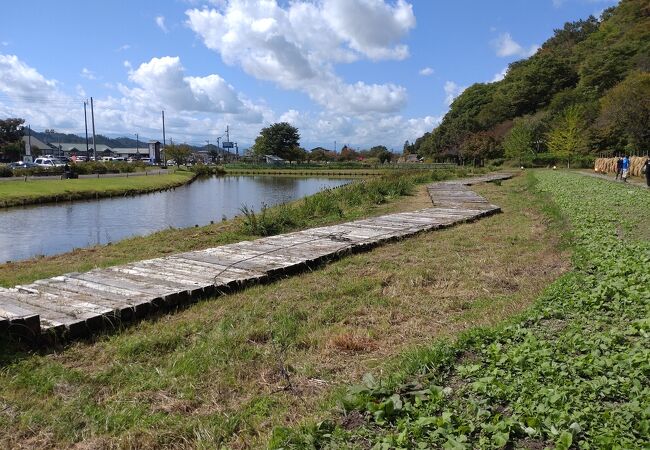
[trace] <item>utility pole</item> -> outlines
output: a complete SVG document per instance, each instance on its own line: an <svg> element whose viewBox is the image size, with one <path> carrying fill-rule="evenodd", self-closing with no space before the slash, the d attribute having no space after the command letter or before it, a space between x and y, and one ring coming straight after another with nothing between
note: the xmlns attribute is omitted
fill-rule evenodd
<svg viewBox="0 0 650 450"><path fill-rule="evenodd" d="M335 139L334 144L334 152L336 155L337 151L337 144Z"/></svg>
<svg viewBox="0 0 650 450"><path fill-rule="evenodd" d="M85 100L84 102L84 116L85 130L86 150L86 161L90 160L89 159L89 145L88 134L87 117L87 113L86 106L87 102Z"/></svg>
<svg viewBox="0 0 650 450"><path fill-rule="evenodd" d="M161 158L163 161L167 161L164 158L164 153L166 145L165 127L165 123L164 110L162 110L162 121L163 141L163 146L161 152Z"/></svg>
<svg viewBox="0 0 650 450"><path fill-rule="evenodd" d="M139 137L138 133L135 133L136 137L136 153L138 160L139 158Z"/></svg>
<svg viewBox="0 0 650 450"><path fill-rule="evenodd" d="M227 145L231 145L230 143L229 132L229 125L227 125L226 132L226 142L228 142L229 144ZM224 149L224 162L225 160L225 147ZM231 159L229 158L228 158L229 160ZM231 148L233 147L228 147Z"/></svg>
<svg viewBox="0 0 650 450"><path fill-rule="evenodd" d="M92 125L93 143L93 148L94 160L97 161L96 139L95 129L94 116L94 110L93 99L91 96L90 100L91 108L91 121Z"/></svg>
<svg viewBox="0 0 650 450"><path fill-rule="evenodd" d="M27 163L28 162L32 162L31 159L31 125L28 125L28 145L26 151L26 156L29 158L26 158Z"/></svg>

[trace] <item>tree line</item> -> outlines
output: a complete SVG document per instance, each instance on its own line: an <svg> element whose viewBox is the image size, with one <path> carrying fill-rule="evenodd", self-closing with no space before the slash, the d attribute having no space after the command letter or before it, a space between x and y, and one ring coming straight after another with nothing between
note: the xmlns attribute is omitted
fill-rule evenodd
<svg viewBox="0 0 650 450"><path fill-rule="evenodd" d="M312 161L338 161L343 162L370 159L375 159L382 163L391 161L395 156L383 145L378 145L366 150L356 150L346 145L342 147L340 153L320 147L313 148L309 152L300 146L300 134L297 128L286 122L272 124L262 129L251 150L257 156L273 155L291 162Z"/></svg>
<svg viewBox="0 0 650 450"><path fill-rule="evenodd" d="M593 17L564 24L532 57L510 64L503 81L473 84L456 98L439 126L419 138L408 147L409 152L432 157L453 157L464 160L487 159L504 157L522 161L542 153L568 160L578 155L592 155L605 151L612 153L640 153L650 150L650 4L645 0L622 0L618 6L605 10L599 19Z"/></svg>

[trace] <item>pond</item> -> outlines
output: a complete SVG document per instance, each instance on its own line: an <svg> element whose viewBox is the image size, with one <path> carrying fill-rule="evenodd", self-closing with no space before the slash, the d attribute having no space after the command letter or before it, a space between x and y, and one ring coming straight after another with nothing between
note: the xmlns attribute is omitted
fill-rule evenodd
<svg viewBox="0 0 650 450"><path fill-rule="evenodd" d="M66 252L78 248L118 241L133 236L142 236L171 227L177 228L204 225L240 214L243 205L259 210L262 204L272 206L308 196L327 188L337 187L349 183L350 179L284 177L272 176L227 176L200 179L190 184L171 190L137 196L4 209L0 211L0 262L16 261L42 255L51 255Z"/></svg>

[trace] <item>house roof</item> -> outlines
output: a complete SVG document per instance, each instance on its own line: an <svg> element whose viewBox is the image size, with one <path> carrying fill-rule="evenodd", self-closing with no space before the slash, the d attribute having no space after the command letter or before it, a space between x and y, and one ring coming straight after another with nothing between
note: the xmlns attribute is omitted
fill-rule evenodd
<svg viewBox="0 0 650 450"><path fill-rule="evenodd" d="M144 155L148 155L149 154L149 150L147 146L143 147L121 148L112 148L111 150L116 153L121 154L134 154L139 153Z"/></svg>
<svg viewBox="0 0 650 450"><path fill-rule="evenodd" d="M279 162L283 162L286 160L275 155L264 155L264 157L268 160Z"/></svg>
<svg viewBox="0 0 650 450"><path fill-rule="evenodd" d="M48 149L52 148L46 143L32 136L31 138L31 143L32 147L37 147L40 149ZM23 136L22 139L26 147L30 140L29 136Z"/></svg>
<svg viewBox="0 0 650 450"><path fill-rule="evenodd" d="M53 147L56 148L60 145L62 150L65 152L69 152L74 150L79 151L86 152L86 143L60 143L62 144L52 144ZM113 150L109 146L102 144L98 144L94 147L96 147L97 152L102 152L108 150ZM90 143L89 146L90 151L92 151L92 143Z"/></svg>

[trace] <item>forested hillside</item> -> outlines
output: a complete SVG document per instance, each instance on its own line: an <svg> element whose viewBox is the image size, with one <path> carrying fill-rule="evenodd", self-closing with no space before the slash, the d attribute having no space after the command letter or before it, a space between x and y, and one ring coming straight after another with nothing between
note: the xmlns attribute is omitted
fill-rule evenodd
<svg viewBox="0 0 650 450"><path fill-rule="evenodd" d="M600 19L593 17L563 25L532 57L511 63L504 79L499 82L474 84L457 97L439 126L416 140L409 150L422 156L439 157L455 156L467 160L503 157L522 160L541 154L563 159L605 152L630 152L638 154L650 150L650 5L647 0L622 0L618 6L605 10Z"/></svg>

